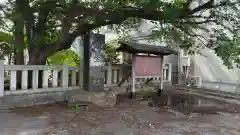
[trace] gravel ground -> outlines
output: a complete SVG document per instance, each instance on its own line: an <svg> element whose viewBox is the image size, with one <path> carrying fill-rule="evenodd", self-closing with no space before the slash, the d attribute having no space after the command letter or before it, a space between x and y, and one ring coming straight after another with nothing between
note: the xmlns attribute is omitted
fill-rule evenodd
<svg viewBox="0 0 240 135"><path fill-rule="evenodd" d="M118 104L113 108L102 108L87 104L90 106L82 106L78 109L72 109L72 107L62 103L58 103L21 108L15 108L11 110L1 110L0 119L0 135L82 135L240 135L240 107L235 104L231 104L213 99L209 99L194 95L185 94L180 92L170 91L165 93L161 98L147 95L140 96L135 100L128 99L121 95L118 100Z"/></svg>

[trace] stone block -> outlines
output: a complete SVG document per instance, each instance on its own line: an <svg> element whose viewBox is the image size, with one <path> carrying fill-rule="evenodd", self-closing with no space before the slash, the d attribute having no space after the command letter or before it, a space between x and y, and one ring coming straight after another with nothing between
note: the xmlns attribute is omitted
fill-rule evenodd
<svg viewBox="0 0 240 135"><path fill-rule="evenodd" d="M73 90L71 91L64 91L46 92L36 93L30 94L12 95L6 95L0 99L0 100L2 103L0 107L1 108L3 109L8 108L17 107L28 106L40 104L51 103L51 102L64 101L66 100L66 97L70 97L74 95L77 92L73 92L78 90Z"/></svg>
<svg viewBox="0 0 240 135"><path fill-rule="evenodd" d="M92 94L91 98L91 102L99 106L104 107L114 107L116 105L117 99L116 95L110 92L103 92L99 93L96 93Z"/></svg>
<svg viewBox="0 0 240 135"><path fill-rule="evenodd" d="M73 100L75 101L73 102L89 102L101 107L114 107L116 104L117 99L116 95L110 92L81 92L75 95Z"/></svg>
<svg viewBox="0 0 240 135"><path fill-rule="evenodd" d="M60 101L64 101L68 100L70 103L85 102L89 102L101 107L111 107L115 106L117 98L115 93L111 92L91 92L80 90L74 90L70 91L64 91L46 92L29 94L15 95L7 95L1 98L0 101L0 108L8 108L25 106L29 106L33 105L42 104Z"/></svg>
<svg viewBox="0 0 240 135"><path fill-rule="evenodd" d="M90 102L91 100L91 96L90 92L86 93L88 92L82 92L75 94L70 101L75 102L75 101L78 102L76 101L86 102Z"/></svg>

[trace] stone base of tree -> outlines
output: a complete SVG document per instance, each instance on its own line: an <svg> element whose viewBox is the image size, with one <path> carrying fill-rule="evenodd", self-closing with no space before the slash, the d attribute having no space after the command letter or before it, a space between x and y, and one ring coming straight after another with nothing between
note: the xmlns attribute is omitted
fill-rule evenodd
<svg viewBox="0 0 240 135"><path fill-rule="evenodd" d="M79 105L84 106L88 106L91 104L96 105L102 107L114 107L116 104L117 100L117 96L121 94L129 94L129 90L127 93L126 88L127 87L111 87L111 90L103 92L89 92L82 90L79 89L75 90L59 91L45 92L31 93L27 94L27 93L23 94L9 95L4 95L6 96L0 98L0 109L4 109L16 107L20 107L36 105L49 103L60 102L65 104L66 103L70 105L68 106ZM153 90L153 87L145 87L141 88L136 88L136 92L140 93L155 92L155 90Z"/></svg>
<svg viewBox="0 0 240 135"><path fill-rule="evenodd" d="M69 103L72 104L76 104L76 105L80 102L92 103L92 104L102 107L113 107L115 106L117 101L117 97L115 93L109 92L80 92L78 93L69 99Z"/></svg>
<svg viewBox="0 0 240 135"><path fill-rule="evenodd" d="M145 86L141 88L136 87L136 92L131 93L130 91L127 91L125 87L115 87L111 88L112 90L113 91L99 92L89 92L81 90L80 92L74 94L74 96L71 96L69 100L68 98L69 104L73 104L77 105L79 102L80 104L83 102L87 103L91 103L98 106L103 107L113 107L116 105L117 99L117 95L122 94L128 94L129 97L132 98L136 97L136 93L137 92L151 92L156 91L156 88L154 91L154 87L152 86ZM158 94L157 92L156 96Z"/></svg>

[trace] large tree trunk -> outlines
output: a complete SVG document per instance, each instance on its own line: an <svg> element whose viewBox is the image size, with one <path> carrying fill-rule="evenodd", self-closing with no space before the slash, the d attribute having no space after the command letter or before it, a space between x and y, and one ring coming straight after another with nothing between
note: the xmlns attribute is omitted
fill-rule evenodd
<svg viewBox="0 0 240 135"><path fill-rule="evenodd" d="M47 60L47 56L43 53L42 54L39 50L39 52L29 52L29 60L28 65L45 65ZM42 87L43 77L43 70L39 70L38 73L38 88L42 88L43 86ZM29 71L28 74L28 84L30 84L29 87L32 87L32 71Z"/></svg>
<svg viewBox="0 0 240 135"><path fill-rule="evenodd" d="M15 17L14 20L14 25L15 31L14 29L15 41L14 45L15 51L14 50L15 55L14 53L15 63L17 65L23 65L24 63L24 20L22 19L23 15L21 11L23 7L22 8L23 4L22 6L22 0L16 0L16 6L14 12L15 15L16 13L18 17Z"/></svg>
<svg viewBox="0 0 240 135"><path fill-rule="evenodd" d="M25 20L21 19L22 15L21 9L22 7L21 3L22 1L20 0L16 0L16 5L15 9L14 14L17 14L19 17L14 18L14 26L15 30L14 33L15 37L15 41L14 48L15 48L14 55L15 65L24 65L24 34L24 21ZM17 72L17 88L20 88L21 86L21 72Z"/></svg>
<svg viewBox="0 0 240 135"><path fill-rule="evenodd" d="M24 57L23 52L15 52L14 57L15 62L13 63L16 65L24 65ZM18 89L21 88L22 72L21 71L17 71L17 79L16 77L17 81L17 87Z"/></svg>

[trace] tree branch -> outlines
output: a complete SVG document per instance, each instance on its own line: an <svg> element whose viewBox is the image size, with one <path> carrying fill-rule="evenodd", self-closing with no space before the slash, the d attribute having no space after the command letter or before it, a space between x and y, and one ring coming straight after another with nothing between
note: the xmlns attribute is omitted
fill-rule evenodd
<svg viewBox="0 0 240 135"><path fill-rule="evenodd" d="M213 3L214 5L214 0L210 0L204 4L201 5L193 9L190 13L191 14L193 14L200 11L204 9L209 9L214 7Z"/></svg>
<svg viewBox="0 0 240 135"><path fill-rule="evenodd" d="M101 9L95 8L91 8L87 6L83 3L79 3L74 6L71 9L66 17L70 20L64 20L67 21L73 21L70 19L75 19L75 17L79 17L81 18L78 23L78 25L76 29L73 33L69 33L63 37L62 36L59 40L52 44L45 46L45 55L48 56L55 52L56 52L63 49L69 48L76 37L86 32L88 32L99 27L111 24L120 24L125 20L128 18L133 17L141 18L149 20L162 21L168 22L169 21L173 22L192 17L191 15L195 13L206 9L210 9L221 5L213 5L213 0L209 0L208 2L204 4L197 7L191 11L187 11L183 8L181 9L173 6L170 8L178 10L180 14L177 17L173 18L167 14L163 11L156 10L148 8L140 8L127 6L123 6L116 8L107 8ZM89 22L88 17L90 17L94 18L94 22ZM208 21L214 21L212 20L205 20L205 22L201 21L195 23L197 23L202 24L200 23L205 23ZM191 3L192 1L193 0L189 0L187 4ZM222 7L225 4L221 4Z"/></svg>
<svg viewBox="0 0 240 135"><path fill-rule="evenodd" d="M50 1L46 1L39 3L38 8L39 6L38 12L39 10L38 15L38 19L37 19L38 21L35 28L34 36L36 36L38 34L42 34L40 33L44 32L45 28L46 28L46 24L45 24L49 14L51 13L54 8L52 7L56 6L56 0L52 0Z"/></svg>
<svg viewBox="0 0 240 135"><path fill-rule="evenodd" d="M60 39L52 44L46 45L45 48L48 51L45 51L45 55L48 56L55 52L71 47L72 42L74 41L77 36L81 36L84 33L99 27L102 26L113 24L119 24L123 22L126 18L125 19L123 18L114 17L114 19L108 18L112 20L106 20L99 18L97 18L95 23L88 24L90 23L87 21L83 22L83 21L79 24L77 30L75 31L71 34L69 34L61 39Z"/></svg>
<svg viewBox="0 0 240 135"><path fill-rule="evenodd" d="M236 4L239 4L240 2L239 1L235 2L231 2L228 0L226 0L218 4L214 5L214 0L209 0L209 1L193 9L190 13L191 14L193 14L205 9L210 9L226 6L232 6Z"/></svg>
<svg viewBox="0 0 240 135"><path fill-rule="evenodd" d="M23 9L22 8L24 20L27 22L25 22L26 28L26 30L27 40L29 53L31 53L31 52L33 48L32 40L34 27L34 22L33 9L30 7L29 2L31 1L27 0L21 0L22 2L23 4L24 2L24 7L22 7Z"/></svg>
<svg viewBox="0 0 240 135"><path fill-rule="evenodd" d="M205 24L213 22L213 23L217 23L217 20L215 19L211 19L211 17L208 17L208 18L202 21L185 21L182 23L189 24Z"/></svg>

